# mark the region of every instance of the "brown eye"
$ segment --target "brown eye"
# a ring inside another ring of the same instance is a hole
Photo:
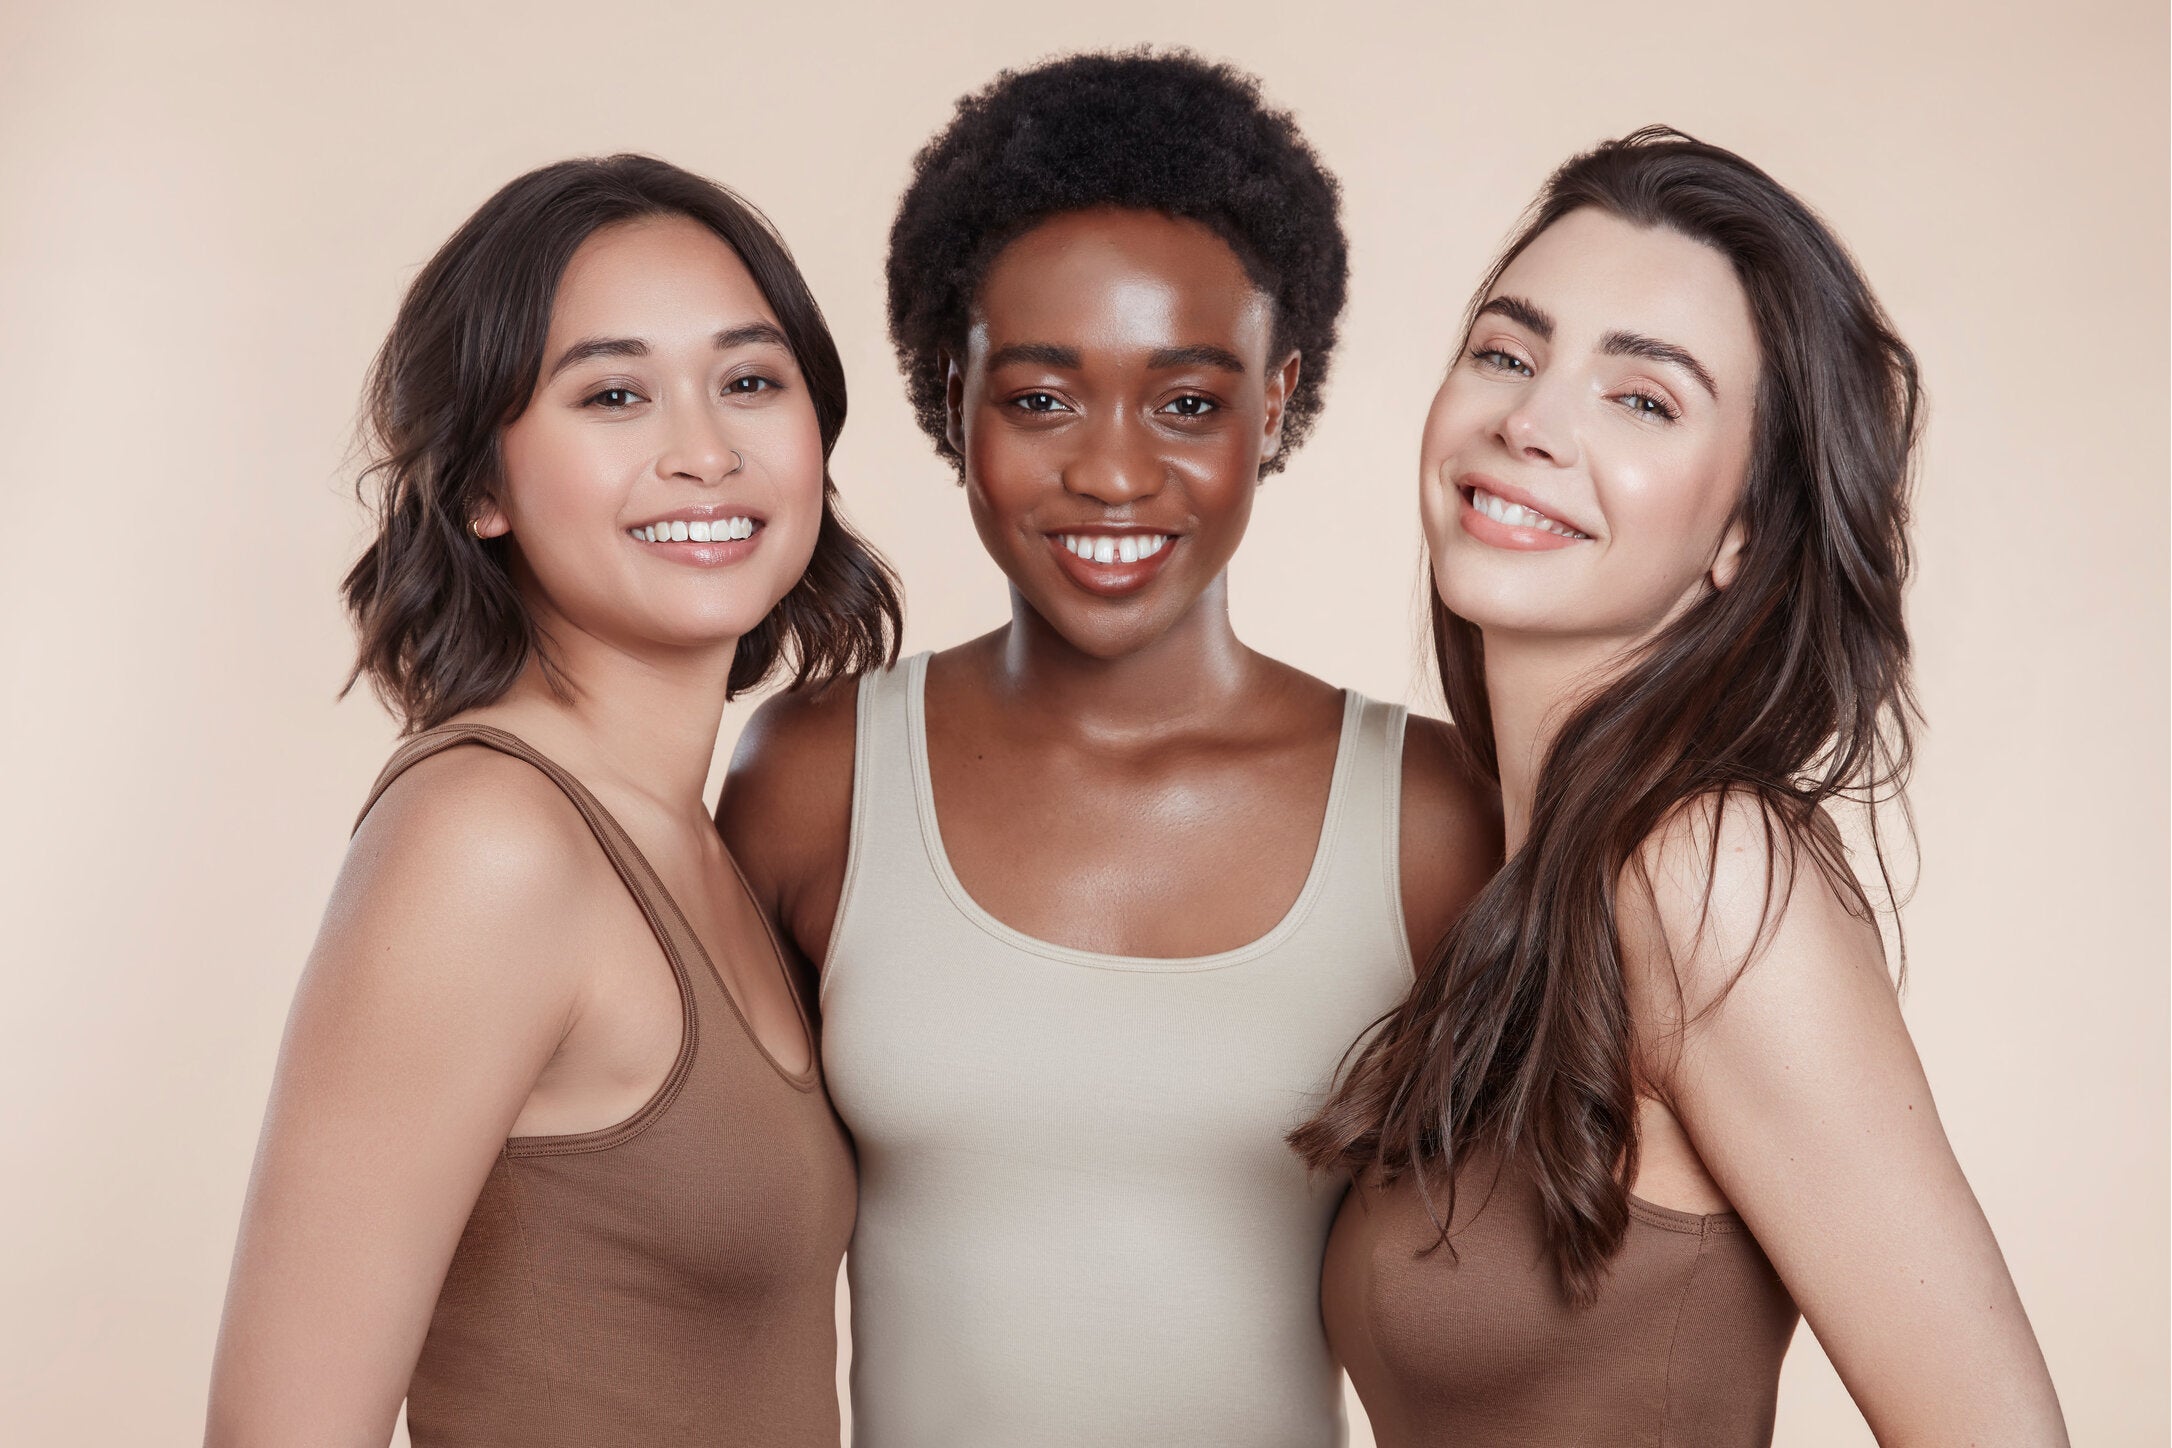
[[[1171,401],[1164,409],[1178,416],[1191,418],[1202,417],[1220,409],[1218,404],[1212,399],[1196,395],[1185,395]]]
[[[1524,377],[1535,376],[1533,369],[1519,358],[1498,349],[1475,348],[1471,355],[1480,366],[1496,371],[1511,372]]]
[[[639,395],[630,389],[622,387],[613,387],[600,390],[588,398],[585,404],[607,410],[622,410],[641,400]]]

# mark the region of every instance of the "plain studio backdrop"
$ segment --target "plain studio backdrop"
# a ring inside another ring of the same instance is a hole
[[[565,156],[639,149],[728,182],[768,211],[793,247],[836,331],[852,381],[852,414],[834,465],[850,512],[903,572],[911,649],[945,646],[999,623],[1007,605],[949,476],[912,425],[883,330],[880,262],[890,216],[916,147],[995,71],[1069,49],[1180,42],[1258,73],[1344,183],[1353,293],[1322,426],[1288,472],[1268,483],[1231,584],[1239,631],[1255,645],[1372,696],[1430,702],[1417,625],[1416,441],[1470,287],[1552,165],[1596,140],[1660,121],[1745,153],[1818,207],[1853,248],[1923,364],[1930,397],[1911,609],[1927,728],[1917,782],[1921,884],[1908,910],[1909,1018],[1954,1143],[2003,1245],[2082,1445],[2166,1442],[2167,1210],[2167,22],[2159,0],[2015,7],[1975,3],[1388,5],[1102,3],[1077,12],[1009,4],[461,4],[40,6],[0,8],[0,498],[0,733],[9,767],[0,881],[0,1439],[35,1445],[177,1443],[197,1435],[229,1253],[285,1011],[359,803],[394,732],[366,694],[335,702],[351,653],[335,586],[366,534],[349,456],[360,379],[406,282],[458,222],[516,172]],[[1807,1329],[1788,1358],[1777,1438],[1798,1448],[1871,1441]],[[747,711],[728,716],[718,772]]]

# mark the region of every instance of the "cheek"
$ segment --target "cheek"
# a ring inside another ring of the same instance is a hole
[[[500,449],[503,482],[497,496],[516,532],[525,533],[525,552],[557,552],[601,526],[607,533],[616,521],[617,506],[631,467],[639,466],[639,449],[629,447],[628,429],[566,426],[561,419],[547,415],[522,417],[503,433]]]
[[[1716,548],[1740,490],[1741,479],[1710,457],[1664,458],[1623,459],[1593,475],[1615,551],[1637,557],[1648,571],[1667,574],[1701,570]]]
[[[1421,447],[1419,490],[1421,520],[1428,544],[1436,556],[1461,533],[1456,523],[1460,502],[1452,481],[1459,457],[1468,453],[1471,444],[1485,429],[1477,401],[1453,373],[1437,392],[1426,419]]]

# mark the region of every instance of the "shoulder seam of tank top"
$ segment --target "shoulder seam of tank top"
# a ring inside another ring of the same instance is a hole
[[[1002,922],[972,899],[955,873],[941,839],[926,746],[924,699],[925,655],[917,657],[907,685],[908,761],[923,850],[943,893],[963,920],[1008,947],[1058,963],[1103,970],[1143,974],[1187,974],[1227,969],[1269,954],[1295,937],[1327,886],[1354,762],[1360,751],[1361,723],[1366,699],[1354,690],[1343,690],[1344,710],[1328,797],[1313,858],[1299,893],[1281,919],[1259,938],[1225,951],[1194,957],[1133,957],[1078,950],[1030,936]]]
[[[1673,1407],[1672,1381],[1682,1319],[1686,1312],[1687,1301],[1705,1257],[1708,1245],[1708,1240],[1701,1236],[1675,1305],[1674,1321],[1670,1329],[1668,1350],[1662,1384],[1659,1431],[1660,1442],[1664,1445]]]
[[[670,1070],[649,1099],[622,1120],[590,1131],[506,1138],[501,1151],[510,1159],[578,1154],[614,1148],[642,1134],[669,1110],[691,1074],[699,1047],[699,1018],[690,969],[650,890],[669,900],[637,846],[579,780],[518,736],[491,726],[449,725],[415,735],[397,752],[371,794],[356,828],[390,785],[409,768],[436,753],[465,744],[475,744],[527,763],[554,784],[577,812],[648,923],[678,987],[682,1019],[681,1045]],[[627,875],[640,876],[643,888],[636,888]],[[613,848],[621,845],[630,855],[622,859]],[[427,739],[433,748],[415,748]]]
[[[832,920],[825,960],[818,963],[817,1004],[825,1002],[835,971],[867,849],[866,836],[870,833],[874,786],[870,776],[873,737],[877,731],[882,690],[893,683],[894,677],[928,655],[926,650],[885,669],[872,669],[860,674],[856,685],[853,780],[846,864],[837,905]]]
[[[1408,708],[1402,705],[1383,704],[1386,714],[1384,753],[1383,842],[1384,877],[1394,938],[1401,948],[1400,958],[1414,977],[1417,969],[1408,930],[1400,870],[1400,827]]]

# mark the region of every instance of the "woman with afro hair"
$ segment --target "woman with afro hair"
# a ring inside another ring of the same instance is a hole
[[[1336,186],[1286,114],[1267,107],[1249,77],[1183,54],[1078,55],[996,78],[920,154],[892,231],[887,273],[891,332],[922,427],[955,471],[980,542],[1009,579],[1009,621],[980,638],[835,688],[787,694],[763,706],[743,740],[718,815],[734,855],[821,980],[827,1081],[858,1149],[862,1190],[852,1263],[855,1434],[866,1445],[1180,1444],[1315,1448],[1341,1441],[1338,1376],[1323,1337],[1317,1282],[1342,1182],[1309,1178],[1282,1138],[1320,1103],[1348,1044],[1407,993],[1420,960],[1498,863],[1498,814],[1458,769],[1451,730],[1314,679],[1241,644],[1229,623],[1227,574],[1263,475],[1280,469],[1317,419],[1347,283]]]

